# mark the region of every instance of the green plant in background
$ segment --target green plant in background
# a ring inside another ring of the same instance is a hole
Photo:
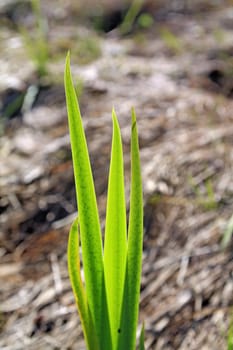
[[[143,204],[138,139],[135,113],[132,109],[131,148],[131,188],[129,221],[127,230],[126,209],[124,187],[123,153],[120,129],[115,112],[112,112],[113,128],[112,147],[109,176],[104,248],[103,245],[93,179],[85,136],[77,98],[72,80],[70,68],[70,59],[68,53],[65,68],[65,87],[70,134],[78,210],[78,217],[71,227],[68,245],[68,262],[69,274],[82,325],[87,348],[93,350],[135,350],[136,344],[136,332],[138,319],[143,233]],[[80,274],[79,241],[79,231],[80,235],[85,283],[85,287]],[[144,349],[144,328],[141,334],[140,349]]]
[[[207,197],[205,201],[203,198],[203,204],[201,198],[200,199],[200,203],[208,210],[216,209],[218,206],[218,202],[217,204],[216,198],[213,187],[212,181],[210,179],[205,182],[205,188],[207,195]]]
[[[195,203],[196,201],[196,204],[201,206],[206,210],[213,210],[217,208],[218,207],[218,203],[216,200],[214,191],[212,183],[213,182],[209,179],[204,182],[205,194],[202,193],[200,189],[196,184],[192,176],[189,176],[188,180],[196,196]]]
[[[120,30],[122,34],[127,34],[131,30],[136,18],[138,15],[141,9],[144,2],[144,0],[132,0],[131,6],[130,7],[125,16],[123,21],[120,26]]]
[[[160,35],[162,40],[169,50],[170,50],[175,54],[180,54],[182,50],[182,43],[180,39],[166,27],[161,27],[160,30]]]
[[[122,34],[126,34],[130,32],[137,18],[137,21],[138,25],[142,28],[149,28],[153,23],[153,17],[146,13],[142,13],[140,16],[139,14],[145,1],[146,0],[132,0],[131,6],[129,8],[120,26],[120,31]]]
[[[74,53],[78,60],[79,64],[87,64],[92,62],[97,59],[101,56],[101,49],[100,42],[99,38],[95,35],[89,35],[91,34],[84,36],[79,36],[77,39],[75,47]]]
[[[137,22],[139,26],[140,27],[145,29],[149,28],[153,25],[154,21],[153,17],[150,14],[146,13],[142,13],[138,18]]]
[[[27,49],[31,58],[35,62],[37,72],[40,77],[47,75],[48,71],[49,50],[49,46],[47,38],[47,22],[41,11],[40,0],[31,0],[32,11],[35,17],[36,22],[34,35],[29,34],[25,28],[20,28],[21,33],[25,43]]]
[[[1,137],[4,133],[5,127],[5,123],[16,113],[21,109],[24,101],[25,95],[25,93],[24,92],[20,92],[13,100],[6,104],[0,113],[0,135]]]

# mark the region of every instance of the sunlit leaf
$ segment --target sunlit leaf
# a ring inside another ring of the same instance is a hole
[[[101,233],[94,186],[87,145],[81,118],[80,111],[70,71],[70,59],[68,54],[67,56],[65,70],[65,87],[67,107],[70,134],[76,191],[80,229],[80,233],[83,261],[86,290],[88,303],[98,338],[101,342],[101,349],[107,350],[111,349],[111,339],[106,298],[103,264],[103,257]]]
[[[139,350],[145,350],[144,343],[144,324],[143,324],[140,335],[139,344]]]
[[[120,130],[114,109],[112,114],[113,120],[113,128],[112,147],[110,169],[109,176],[108,193],[106,217],[105,239],[104,254],[104,266],[106,286],[109,310],[112,337],[113,341],[113,349],[116,349],[117,338],[119,334],[120,319],[125,273],[127,243],[126,222],[126,211],[124,187],[123,153],[122,148],[122,144]]]
[[[80,268],[79,245],[78,222],[77,218],[72,225],[70,231],[69,236],[67,256],[68,256],[68,265],[69,275],[72,287],[75,297],[79,312],[86,341],[90,349],[98,349],[98,344],[96,336],[92,318],[89,309],[85,291],[81,277]]]
[[[121,135],[116,115],[113,109],[113,128],[112,147],[109,176],[105,234],[104,256],[103,252],[101,232],[94,185],[86,141],[77,98],[71,76],[69,56],[68,53],[65,70],[65,87],[70,134],[78,210],[78,216],[79,222],[75,221],[71,228],[68,246],[68,265],[70,278],[83,328],[88,350],[135,350],[139,303],[142,254],[143,230],[143,205],[138,138],[135,114],[132,110],[131,151],[131,182],[130,211],[128,233],[127,228],[124,186],[124,168]],[[85,284],[84,288],[80,273],[79,244],[78,223],[80,228],[80,234]],[[142,330],[140,341],[140,349],[144,349],[144,330]]]
[[[126,349],[129,350],[135,350],[139,303],[140,291],[140,282],[142,258],[143,230],[143,206],[142,187],[139,150],[137,130],[135,111],[132,109],[131,151],[131,184],[130,207],[130,212],[128,234],[128,243],[127,260],[125,281],[121,322],[118,350]]]

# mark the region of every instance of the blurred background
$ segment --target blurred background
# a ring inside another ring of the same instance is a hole
[[[63,83],[63,73],[66,53],[70,49],[72,70],[83,117],[94,174],[102,227],[104,227],[106,192],[111,142],[111,109],[114,104],[122,130],[125,155],[126,196],[128,204],[130,173],[130,109],[134,105],[138,120],[144,193],[144,245],[140,313],[140,324],[145,321],[146,349],[213,349],[233,349],[232,341],[233,271],[232,250],[233,208],[233,2],[225,0],[200,1],[178,0],[169,1],[155,0],[49,0],[0,0],[0,270],[0,348],[6,350],[37,349],[85,349],[81,328],[67,274],[66,252],[69,227],[77,212]]]

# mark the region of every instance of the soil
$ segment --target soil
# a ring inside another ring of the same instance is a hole
[[[104,225],[107,182],[112,131],[111,110],[114,104],[121,128],[124,145],[127,204],[129,197],[130,163],[130,110],[134,105],[138,122],[144,192],[144,245],[139,328],[145,323],[145,348],[159,350],[206,349],[219,350],[227,348],[228,331],[232,320],[233,294],[233,281],[232,238],[224,248],[223,238],[233,213],[233,98],[233,9],[231,1],[200,2],[168,1],[160,2],[146,1],[140,13],[146,12],[154,21],[144,30],[137,20],[127,34],[119,31],[119,23],[127,10],[127,2],[104,1],[101,7],[88,0],[83,8],[77,6],[75,1],[63,1],[58,8],[56,1],[41,1],[44,30],[39,34],[34,15],[29,1],[4,0],[0,6],[1,21],[0,44],[1,51],[0,64],[0,253],[1,258],[0,271],[1,282],[0,299],[0,349],[8,350],[35,349],[86,349],[67,273],[66,251],[69,228],[77,212],[63,83],[63,72],[66,52],[70,48],[73,77],[77,86],[94,175],[102,228]],[[47,56],[44,73],[38,64],[38,34],[44,36]]]

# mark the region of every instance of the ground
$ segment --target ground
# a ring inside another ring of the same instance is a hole
[[[160,2],[147,1],[144,8],[152,18],[149,28],[143,30],[137,23],[124,35],[118,28],[106,33],[100,32],[93,28],[101,23],[108,28],[110,18],[119,21],[119,12],[124,14],[122,2],[105,2],[104,11],[96,17],[87,5],[82,13],[71,0],[58,5],[56,1],[41,1],[43,15],[40,19],[47,23],[45,40],[43,31],[38,32],[29,1],[7,0],[0,5],[1,20],[0,45],[1,50],[0,69],[1,136],[0,141],[0,235],[1,275],[0,308],[0,348],[12,350],[25,349],[86,349],[67,273],[66,250],[69,227],[76,214],[76,204],[63,84],[63,73],[66,51],[70,49],[73,75],[77,86],[94,174],[102,227],[104,226],[107,181],[111,141],[111,109],[114,104],[119,120],[123,137],[125,157],[126,195],[129,199],[129,173],[130,109],[134,105],[138,121],[144,193],[144,246],[139,327],[145,321],[146,349],[214,349],[226,349],[233,302],[233,266],[231,237],[227,246],[223,247],[223,238],[233,213],[233,142],[233,9],[231,1],[201,2],[188,3],[184,1]],[[39,55],[44,52],[45,60]]]

